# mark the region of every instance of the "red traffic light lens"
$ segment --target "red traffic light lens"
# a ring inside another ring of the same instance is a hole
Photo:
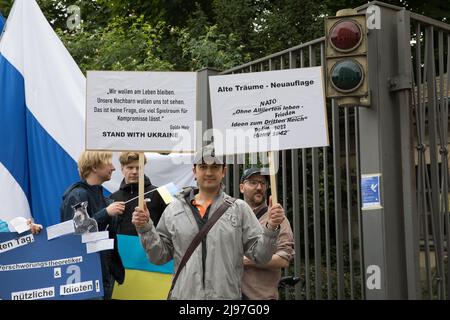
[[[346,59],[338,62],[332,67],[330,74],[331,79],[331,83],[336,90],[347,93],[354,91],[362,84],[364,77],[363,68],[356,60],[352,59]]]
[[[359,24],[353,20],[340,20],[331,28],[329,36],[330,41],[332,46],[337,50],[343,52],[347,52],[353,50],[358,47],[361,42],[362,38],[362,30]]]

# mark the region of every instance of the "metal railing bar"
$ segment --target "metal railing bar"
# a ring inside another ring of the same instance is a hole
[[[269,55],[241,65],[221,72],[221,73],[218,74],[228,74],[252,65],[267,61],[289,53],[289,52],[298,50],[309,47],[309,46],[318,44],[325,41],[325,37],[321,37],[311,41],[298,45],[282,51]]]
[[[344,299],[344,279],[343,256],[343,247],[342,243],[343,239],[342,232],[342,215],[341,192],[340,156],[340,139],[339,116],[339,107],[332,99],[332,112],[333,134],[333,153],[334,157],[333,162],[334,188],[335,212],[335,221],[336,243],[336,253],[337,275],[337,299]]]
[[[350,146],[349,123],[349,108],[344,108],[344,114],[345,122],[344,120],[345,143],[345,157],[346,179],[347,205],[347,217],[348,239],[348,252],[349,256],[348,259],[349,263],[350,279],[350,297],[353,301],[354,297],[354,285],[353,262],[353,255],[352,226],[352,210],[351,197],[352,197],[350,181],[351,181],[350,164]]]

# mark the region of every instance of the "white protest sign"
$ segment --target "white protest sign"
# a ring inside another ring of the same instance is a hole
[[[308,68],[214,76],[209,78],[214,136],[214,146],[217,154],[236,154],[302,148],[325,146],[329,145],[322,73],[322,67]]]
[[[101,239],[103,240],[99,240],[90,242],[86,242],[86,249],[88,254],[91,253],[105,250],[109,250],[114,248],[114,239]]]
[[[67,234],[71,234],[75,232],[75,228],[73,220],[69,220],[55,225],[50,226],[46,228],[47,232],[47,239],[50,240]]]
[[[107,231],[100,231],[98,232],[93,232],[82,234],[82,243],[86,243],[110,238],[109,237],[109,232]]]
[[[195,72],[164,72],[88,71],[87,76],[86,123],[86,150],[92,150],[177,152],[193,152],[195,144],[195,133],[197,76]]]
[[[30,225],[28,225],[27,220],[26,218],[22,217],[16,217],[9,222],[13,229],[20,234],[26,231],[30,230]]]

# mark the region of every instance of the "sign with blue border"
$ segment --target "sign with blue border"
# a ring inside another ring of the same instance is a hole
[[[371,174],[367,175],[361,175],[361,187],[362,209],[364,210],[377,209],[382,208],[381,203],[380,182],[381,174]]]
[[[37,235],[28,234],[20,235],[15,232],[0,232],[0,299],[7,300],[35,300],[39,299],[58,300],[73,300],[86,299],[103,296],[103,290],[102,277],[99,253],[87,254],[86,246],[81,240],[81,235],[69,235],[48,241],[45,231]]]

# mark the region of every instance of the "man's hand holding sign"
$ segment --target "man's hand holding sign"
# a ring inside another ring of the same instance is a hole
[[[274,230],[278,229],[280,225],[283,221],[285,219],[285,215],[284,210],[280,204],[278,203],[273,204],[272,201],[272,196],[270,196],[269,199],[269,210],[268,208],[269,215],[268,228]]]
[[[133,213],[132,222],[136,227],[140,228],[144,227],[144,225],[150,221],[150,215],[148,210],[145,204],[144,203],[144,208],[137,207],[135,208],[135,212]]]

